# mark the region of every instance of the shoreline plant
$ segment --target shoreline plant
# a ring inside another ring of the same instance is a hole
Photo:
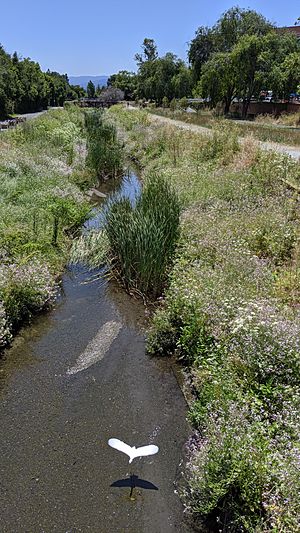
[[[299,350],[300,326],[299,303],[299,229],[298,200],[291,188],[285,186],[285,179],[298,186],[300,182],[299,165],[282,155],[260,152],[252,141],[238,147],[231,131],[215,131],[213,139],[153,123],[146,126],[138,123],[139,111],[132,111],[126,113],[116,108],[110,111],[127,132],[129,150],[140,162],[145,177],[154,171],[161,174],[175,189],[184,208],[181,218],[180,238],[162,303],[154,314],[147,341],[148,352],[152,355],[176,354],[186,377],[186,384],[195,399],[190,404],[189,417],[195,430],[186,448],[187,460],[185,484],[181,494],[186,510],[200,527],[225,531],[270,532],[290,532],[299,530],[298,496],[300,491],[300,427]],[[173,148],[175,135],[177,158]],[[284,291],[278,280],[284,280]]]
[[[160,175],[153,173],[147,177],[140,195],[132,201],[127,197],[116,195],[105,204],[103,227],[97,231],[93,230],[83,235],[74,242],[71,255],[73,262],[83,262],[94,268],[107,264],[110,274],[116,277],[129,292],[135,292],[143,297],[156,298],[162,293],[174,255],[179,235],[180,205],[176,194],[172,187]]]
[[[72,236],[90,215],[90,206],[87,202],[82,191],[88,178],[85,171],[84,134],[83,112],[73,106],[65,110],[51,111],[15,129],[1,134],[0,143],[0,255],[1,259],[0,272],[0,350],[11,340],[17,329],[35,313],[49,306],[54,301],[58,286],[58,278],[66,262]]]
[[[122,174],[123,164],[123,154],[121,145],[117,138],[117,133],[115,125],[107,120],[102,110],[90,110],[85,113],[85,125],[87,136],[87,151],[86,164],[96,175],[99,180],[103,180],[111,177],[115,178]]]

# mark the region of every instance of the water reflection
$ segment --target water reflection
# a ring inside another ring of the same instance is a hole
[[[134,205],[141,192],[141,184],[137,176],[134,173],[130,172],[118,180],[112,180],[108,186],[108,182],[101,184],[98,190],[108,195],[106,199],[102,199],[98,198],[97,205],[93,210],[93,216],[83,225],[83,232],[103,227],[107,210],[112,200],[116,198],[128,198],[131,202]]]

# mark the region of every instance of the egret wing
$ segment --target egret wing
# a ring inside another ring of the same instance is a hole
[[[120,440],[115,438],[112,438],[108,440],[108,444],[112,447],[126,454],[130,457],[131,457],[132,453],[132,448],[128,445]]]
[[[136,449],[135,454],[134,452],[135,457],[145,456],[152,455],[156,454],[159,450],[159,448],[155,445],[149,445],[141,447],[140,447]]]

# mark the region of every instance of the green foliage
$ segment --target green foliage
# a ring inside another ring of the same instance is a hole
[[[170,108],[173,112],[174,111],[178,108],[178,104],[176,99],[174,97],[170,102]]]
[[[169,101],[167,97],[165,97],[167,96],[163,97],[162,102],[162,107],[164,108],[168,108],[169,106]]]
[[[205,63],[212,58],[212,54],[220,52],[225,53],[230,52],[243,35],[255,35],[259,36],[267,34],[274,27],[265,18],[254,10],[244,9],[237,7],[233,7],[224,13],[212,28],[203,27],[199,27],[193,40],[191,41],[188,53],[189,61],[192,64],[195,80],[199,79],[202,72],[202,68]]]
[[[0,348],[11,339],[11,335],[22,322],[36,312],[47,306],[53,301],[57,286],[57,278],[66,260],[71,237],[88,217],[91,209],[75,182],[72,172],[76,170],[77,181],[84,168],[83,133],[83,114],[78,108],[70,109],[51,111],[2,135],[0,142],[0,342]],[[70,162],[71,151],[73,155]]]
[[[298,312],[299,294],[299,219],[293,194],[286,190],[282,177],[298,184],[300,180],[298,164],[281,155],[259,152],[251,142],[237,148],[235,131],[232,136],[227,122],[221,121],[213,139],[155,124],[144,126],[138,121],[139,111],[135,123],[128,131],[128,141],[132,152],[139,157],[146,175],[156,171],[174,186],[185,209],[181,218],[181,234],[163,303],[155,313],[147,341],[148,353],[163,355],[175,353],[184,367],[194,399],[191,403],[190,418],[196,430],[187,445],[186,486],[182,492],[186,509],[203,525],[226,531],[246,531],[250,533],[273,531],[289,532],[298,530],[298,517],[300,425],[299,360],[300,317]],[[177,134],[180,148],[174,166],[173,139]],[[122,124],[127,121],[122,113]]]
[[[136,78],[136,93],[139,98],[144,98],[147,100],[154,100],[161,104],[164,97],[170,100],[175,97],[180,98],[189,96],[192,91],[192,79],[190,71],[182,60],[178,59],[175,55],[169,52],[162,57],[157,56],[156,48],[154,42],[151,43],[155,48],[155,53],[146,51],[143,56],[136,54],[139,69]]]
[[[24,113],[37,111],[48,108],[46,106],[62,106],[65,100],[75,98],[76,95],[70,86],[68,80],[67,75],[62,75],[56,72],[50,72],[49,70],[45,73],[42,72],[38,63],[32,61],[28,58],[20,59],[16,52],[11,56],[4,51],[3,47],[0,46],[0,118],[4,118],[11,113]]]
[[[110,76],[107,82],[108,87],[114,87],[119,89],[123,91],[125,100],[134,100],[136,95],[136,91],[137,77],[135,73],[124,70],[122,70],[117,73]]]
[[[250,101],[253,96],[257,97],[264,88],[272,89],[274,97],[286,97],[296,89],[300,74],[299,67],[299,46],[295,37],[288,34],[281,34],[273,32],[266,35],[242,35],[237,42],[229,52],[218,52],[212,55],[208,61],[202,66],[202,74],[199,84],[199,91],[202,96],[210,99],[210,104],[215,107],[218,102],[224,103],[224,112],[228,114],[233,98],[240,98],[243,102],[243,116],[246,116]]]
[[[141,47],[143,52],[142,54],[137,54],[135,55],[135,59],[139,67],[142,63],[146,62],[155,61],[158,57],[156,44],[155,43],[153,39],[145,38]]]
[[[115,177],[121,172],[123,160],[122,148],[117,138],[116,129],[114,125],[105,120],[103,112],[100,109],[95,111],[90,111],[85,113],[85,125],[87,133],[87,154],[86,163],[96,174],[98,178],[103,179],[107,177]]]
[[[211,59],[206,62],[203,66],[201,80],[198,87],[201,95],[205,98],[210,98],[210,106],[215,107],[221,100],[225,105],[224,113],[227,114],[229,111],[230,105],[236,93],[235,78],[236,80],[236,66],[233,61],[230,53],[221,53],[221,52],[213,55]]]
[[[55,281],[46,264],[42,264],[39,260],[31,260],[31,262],[22,262],[18,265],[4,265],[2,273],[5,273],[6,277],[5,282],[2,281],[0,288],[0,300],[4,307],[10,332],[14,332],[20,324],[34,313],[45,307],[51,303],[55,294]],[[0,346],[2,346],[3,342],[0,342]]]
[[[249,104],[252,97],[258,97],[262,90],[273,90],[273,98],[287,98],[291,92],[295,91],[299,82],[299,44],[295,36],[287,32],[274,32],[271,24],[255,11],[241,9],[236,7],[225,12],[215,26],[210,29],[202,27],[198,29],[196,36],[191,42],[189,52],[189,59],[193,67],[194,77],[198,82],[196,92],[202,96],[210,99],[211,106],[215,106],[219,102],[223,102],[225,115],[229,112],[230,105],[233,99],[237,98],[243,101],[242,115],[246,117]]]
[[[179,109],[186,110],[188,106],[188,101],[186,97],[184,97],[179,100],[178,105]]]
[[[87,85],[87,94],[88,98],[93,98],[95,97],[95,93],[96,91],[94,83],[90,80],[89,81]]]
[[[136,290],[140,293],[152,297],[157,297],[161,292],[165,283],[167,270],[172,260],[179,233],[179,203],[176,195],[165,180],[157,175],[152,175],[145,183],[142,194],[133,207],[128,199],[115,199],[111,204],[108,211],[106,223],[106,230],[109,241],[112,267],[117,273],[127,290]]]

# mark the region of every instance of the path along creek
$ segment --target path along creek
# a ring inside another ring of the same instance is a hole
[[[145,353],[145,314],[143,305],[130,297],[113,283],[100,279],[90,283],[91,273],[79,266],[69,268],[63,276],[62,292],[53,310],[36,318],[30,326],[22,330],[0,362],[1,404],[0,424],[1,432],[0,465],[1,511],[0,532],[5,533],[75,533],[80,532],[119,533],[161,533],[190,531],[184,522],[182,507],[173,483],[179,475],[184,444],[190,432],[186,420],[186,405],[169,360],[149,358]],[[116,437],[131,445],[157,444],[160,449],[157,455],[134,460],[133,465],[128,464],[129,457],[107,446],[109,437]],[[139,183],[133,174],[129,180],[124,179],[119,185],[120,190],[132,196]],[[134,500],[129,498],[131,465],[135,474]],[[100,216],[89,222],[92,226],[98,225]]]

